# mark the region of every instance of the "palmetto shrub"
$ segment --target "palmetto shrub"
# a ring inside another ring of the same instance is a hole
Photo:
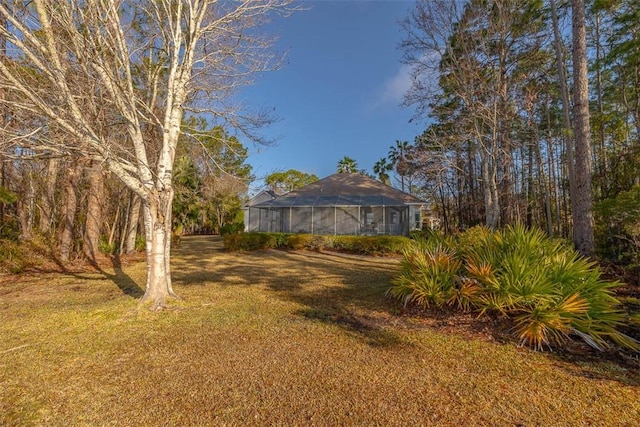
[[[436,235],[432,235],[429,239],[418,238],[410,242],[404,249],[400,269],[400,274],[394,279],[393,285],[387,293],[402,300],[406,304],[414,302],[426,307],[435,306],[454,305],[465,310],[469,309],[474,295],[479,289],[475,282],[469,281],[459,275],[462,265],[460,258],[451,239]]]
[[[596,348],[608,347],[611,341],[630,348],[638,349],[638,343],[615,329],[625,321],[625,314],[617,308],[618,302],[611,292],[617,284],[601,280],[597,266],[583,258],[561,241],[550,239],[540,230],[517,226],[494,232],[482,227],[473,228],[454,239],[432,238],[428,241],[418,242],[405,252],[400,271],[388,292],[406,302],[415,302],[426,307],[432,306],[455,305],[466,310],[502,315],[513,320],[514,331],[521,343],[540,349],[544,346],[561,345],[569,336],[578,336]]]

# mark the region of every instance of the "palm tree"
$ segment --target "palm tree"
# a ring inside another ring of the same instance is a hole
[[[337,172],[340,173],[355,173],[358,171],[358,167],[357,162],[353,159],[347,156],[344,156],[343,159],[339,160],[337,166]]]
[[[395,168],[396,173],[400,176],[401,182],[401,187],[402,191],[405,191],[405,185],[404,178],[407,168],[407,164],[406,155],[409,150],[409,145],[408,141],[403,141],[397,140],[395,146],[391,146],[388,155],[392,165],[392,168]]]
[[[383,157],[374,164],[373,168],[373,172],[378,175],[378,180],[385,184],[390,185],[390,178],[387,172],[394,168],[392,164],[387,162],[387,158]]]

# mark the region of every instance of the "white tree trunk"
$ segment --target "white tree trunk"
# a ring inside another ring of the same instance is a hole
[[[144,203],[144,222],[146,239],[147,277],[145,293],[140,303],[150,303],[152,309],[160,309],[165,306],[169,297],[179,298],[174,292],[172,286],[170,263],[171,228],[171,210],[173,195],[173,189],[163,191],[156,191],[152,193],[149,201]]]

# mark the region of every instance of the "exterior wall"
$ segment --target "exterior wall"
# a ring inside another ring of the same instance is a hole
[[[422,210],[420,206],[410,205],[409,208],[409,219],[410,231],[415,230],[420,230],[423,228],[422,219]]]
[[[246,206],[243,207],[243,213],[244,231],[247,232],[255,231],[259,231],[260,219],[256,209],[251,209],[251,207],[264,202],[269,201],[274,199],[273,195],[266,191],[262,191],[251,199]]]
[[[248,207],[245,212],[245,231],[275,232],[338,235],[408,235],[410,230],[421,227],[419,207],[407,206],[347,206],[345,207],[309,207],[263,208]]]

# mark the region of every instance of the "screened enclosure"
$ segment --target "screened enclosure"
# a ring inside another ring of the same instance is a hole
[[[332,175],[280,196],[263,192],[253,198],[244,208],[245,231],[279,232],[336,235],[408,235],[410,230],[422,228],[421,211],[425,203],[417,198],[362,174],[357,173]]]
[[[416,224],[410,220],[416,216],[412,212],[419,212],[419,206],[407,205],[399,201],[390,199],[383,196],[363,196],[346,199],[339,197],[317,197],[305,200],[296,199],[277,199],[249,207],[245,221],[249,224],[248,231],[344,235],[377,235],[381,234],[398,235],[407,235],[411,229],[416,228]]]

